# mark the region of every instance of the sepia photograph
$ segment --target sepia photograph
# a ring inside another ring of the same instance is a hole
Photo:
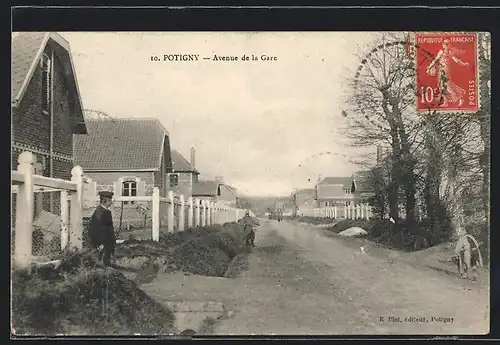
[[[491,35],[486,32],[331,31],[327,32],[110,32],[18,32],[11,34],[11,336],[108,336],[359,335],[482,335],[490,333],[490,195]]]

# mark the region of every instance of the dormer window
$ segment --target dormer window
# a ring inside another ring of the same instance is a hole
[[[52,86],[51,79],[52,81],[51,72],[51,67],[52,61],[48,55],[44,54],[41,59],[42,78],[41,92],[42,102],[42,112],[49,115],[51,100]]]
[[[345,190],[345,194],[351,194],[351,189],[347,188]]]

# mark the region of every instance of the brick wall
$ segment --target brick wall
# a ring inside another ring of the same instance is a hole
[[[37,150],[36,155],[39,162],[45,156],[48,165],[43,172],[43,176],[49,176],[50,126],[50,116],[42,112],[42,72],[38,65],[18,108],[13,108],[12,119],[12,139],[15,144],[33,147]],[[53,178],[70,179],[73,166],[72,157],[72,131],[70,121],[71,104],[70,95],[67,90],[63,67],[56,57],[54,63],[54,87],[53,91],[54,133],[54,153],[66,156],[68,158],[53,158]],[[50,202],[50,193],[43,193],[43,209],[58,214],[60,208],[59,193],[52,193],[52,206]],[[24,149],[13,149],[12,156],[12,169],[16,169],[18,164],[18,156]],[[50,56],[50,51],[45,52]]]
[[[84,171],[85,176],[89,177],[93,180],[97,182],[98,185],[113,185],[113,183],[117,181],[122,177],[138,177],[141,181],[145,181],[147,185],[154,185],[154,176],[153,172],[100,172]]]
[[[42,150],[49,151],[50,147],[50,116],[42,113],[42,73],[41,68],[37,67],[18,108],[14,109],[12,126],[13,142],[33,146]],[[54,152],[66,155],[72,158],[72,133],[70,121],[70,95],[67,91],[63,68],[57,58],[54,60],[54,102],[53,106],[54,114]],[[13,163],[17,164],[17,159]]]
[[[97,191],[101,191],[106,190],[113,191],[113,187],[114,183],[123,177],[134,177],[139,178],[141,182],[145,182],[145,186],[144,195],[152,195],[155,184],[155,177],[153,172],[85,172],[85,169],[83,173],[97,183]]]

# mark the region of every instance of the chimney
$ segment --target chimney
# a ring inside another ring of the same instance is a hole
[[[195,161],[195,148],[193,145],[190,151],[190,161],[192,169],[195,169],[196,168]]]

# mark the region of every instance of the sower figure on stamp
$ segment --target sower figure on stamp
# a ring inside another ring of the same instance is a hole
[[[114,255],[116,242],[116,238],[113,225],[112,214],[109,208],[112,204],[113,193],[104,191],[99,193],[100,197],[100,203],[92,215],[88,232],[90,243],[92,247],[100,250],[99,259],[103,261],[104,265],[109,266],[110,264],[110,260]]]

